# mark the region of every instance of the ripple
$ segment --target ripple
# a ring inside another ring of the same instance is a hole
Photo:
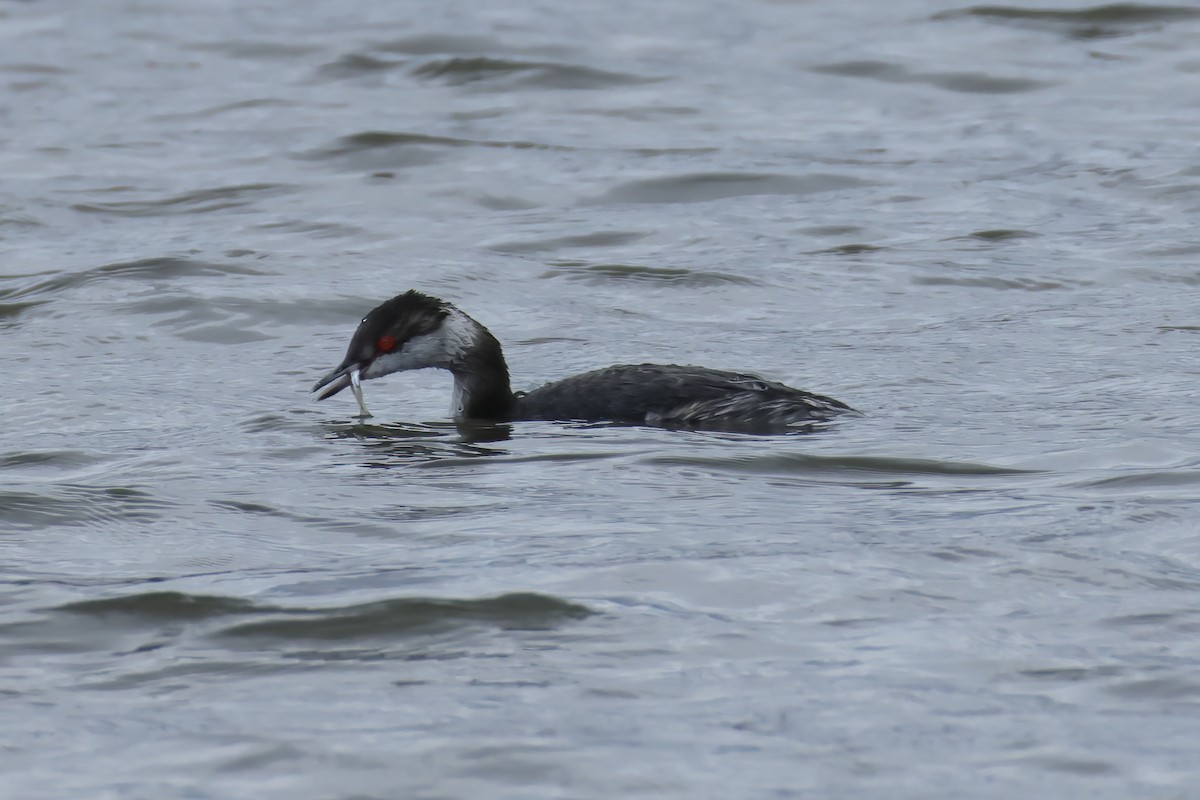
[[[821,456],[793,453],[722,458],[695,456],[657,456],[644,459],[644,463],[672,466],[697,467],[726,472],[748,472],[764,474],[829,474],[850,472],[885,475],[971,475],[984,476],[1037,474],[1035,470],[1004,467],[980,463],[877,456]]]
[[[712,286],[726,284],[752,285],[756,282],[746,277],[718,272],[689,270],[684,268],[663,268],[629,264],[592,264],[576,261],[551,262],[552,269],[542,273],[541,278],[564,278],[594,283],[621,282],[686,286]]]
[[[307,640],[339,640],[409,634],[484,624],[507,630],[544,630],[566,620],[582,619],[595,613],[586,607],[551,595],[519,592],[481,598],[403,597],[347,606],[323,608],[289,608],[236,597],[193,594],[175,591],[154,591],[64,604],[49,610],[57,613],[91,618],[95,624],[115,628],[159,628],[163,623],[214,621],[254,616],[258,618],[217,627],[214,634],[225,637]]]
[[[593,452],[558,452],[524,456],[496,457],[483,461],[477,456],[482,455],[498,455],[494,453],[480,453],[472,458],[460,458],[448,457],[434,461],[430,460],[413,465],[425,468],[471,468],[485,466],[506,465],[532,463],[546,463],[551,464],[576,463],[624,458],[630,455],[625,451]]]
[[[1013,760],[1017,763],[1034,765],[1052,771],[1083,776],[1107,776],[1119,772],[1117,766],[1112,762],[1081,755],[1074,755],[1056,752],[1048,752],[1025,755]]]
[[[822,254],[841,255],[854,255],[878,251],[886,249],[885,247],[861,243],[849,243],[810,252],[814,255]]]
[[[18,77],[6,82],[7,86],[14,91],[30,91],[48,87],[54,87],[62,85],[59,78],[75,71],[51,65],[28,63],[17,63],[13,64],[0,65],[0,74],[11,74]],[[0,11],[0,20],[4,15]]]
[[[223,344],[236,344],[277,339],[280,334],[260,329],[323,321],[335,324],[354,317],[370,306],[370,301],[360,300],[329,301],[312,299],[282,300],[271,298],[249,298],[229,295],[203,296],[184,289],[164,291],[116,306],[125,313],[162,317],[154,323],[156,328],[165,328],[183,340]]]
[[[913,277],[913,285],[934,286],[956,286],[1005,290],[1040,291],[1062,290],[1070,285],[1065,282],[1027,278],[1003,278],[992,276],[964,277],[929,276]],[[1076,286],[1080,284],[1073,284],[1069,286]]]
[[[266,60],[274,60],[300,58],[318,52],[321,48],[316,45],[308,45],[294,42],[247,40],[233,40],[182,46],[186,50],[220,52],[235,58]]]
[[[977,548],[952,545],[930,551],[929,555],[942,561],[955,562],[964,562],[979,559],[995,559],[1003,557],[998,552]]]
[[[563,249],[605,247],[617,246],[637,241],[648,237],[649,233],[638,231],[623,231],[615,230],[533,239],[507,240],[486,244],[487,248],[495,252],[506,253],[529,253],[550,252]]]
[[[618,87],[650,83],[659,79],[577,65],[552,62],[518,60],[478,56],[474,57],[454,57],[430,61],[416,68],[412,73],[419,78],[439,81],[453,85],[462,85],[479,82],[493,82],[505,78],[514,85],[533,88],[586,90]]]
[[[427,144],[452,147],[468,147],[472,146],[521,149],[571,150],[572,148],[548,145],[526,141],[501,141],[475,140],[406,132],[376,131],[367,131],[338,138],[333,145],[314,152],[317,157],[326,157],[342,155],[347,153],[388,147],[418,144]]]
[[[324,609],[272,609],[274,618],[238,624],[221,631],[223,636],[299,640],[337,640],[430,632],[449,628],[486,624],[506,630],[545,630],[565,620],[585,618],[593,613],[588,608],[553,596],[531,593],[511,593],[482,599],[402,598],[340,608]]]
[[[5,215],[0,216],[0,228],[26,229],[30,230],[45,227],[44,223],[26,214],[23,210],[10,207],[0,207],[0,211]]]
[[[99,487],[67,485],[39,492],[0,492],[0,521],[20,529],[35,529],[48,526],[67,526],[105,524],[114,522],[135,523],[149,523],[161,519],[169,504],[142,490],[128,487]]]
[[[1193,257],[1200,253],[1200,242],[1183,242],[1164,245],[1154,245],[1141,248],[1136,252],[1147,256],[1169,258],[1182,256],[1187,263],[1193,261]]]
[[[443,648],[446,634],[492,629],[503,631],[546,631],[596,614],[588,607],[546,594],[515,592],[479,598],[398,597],[367,603],[321,608],[285,607],[237,597],[193,594],[176,591],[151,591],[68,603],[45,609],[41,615],[0,622],[0,636],[8,647],[25,654],[98,652],[130,657],[172,646],[186,647],[199,636],[220,640],[228,656],[231,644],[242,650],[263,648],[275,655],[292,643],[293,659],[272,658],[269,662],[214,657],[207,651],[203,659],[130,660],[131,670],[88,685],[93,688],[122,688],[167,678],[206,673],[237,674],[288,671],[297,667],[296,657],[305,662],[387,657],[416,659],[453,658],[467,654]]]
[[[811,69],[815,72],[839,76],[865,78],[891,83],[920,83],[955,92],[990,94],[1013,93],[1035,91],[1054,85],[1055,83],[1031,79],[998,77],[978,72],[914,72],[901,65],[883,61],[863,60],[818,66]]]
[[[579,109],[574,112],[583,115],[590,115],[625,119],[641,122],[656,122],[664,120],[671,120],[682,117],[699,115],[703,113],[700,108],[685,106],[654,105],[650,106],[621,107],[617,108],[591,108]],[[694,148],[694,150],[706,152],[717,152],[721,148],[713,147],[707,148]]]
[[[8,327],[16,324],[16,318],[25,311],[40,305],[46,301],[28,301],[30,302],[12,303],[0,303],[0,327]]]
[[[683,155],[688,156],[713,154],[721,151],[719,147],[698,146],[696,147],[648,147],[626,148],[624,152],[646,158],[654,158],[662,156],[676,156]]]
[[[314,410],[306,410],[294,410],[287,414],[272,412],[260,414],[243,421],[239,425],[240,429],[248,433],[264,433],[282,431],[307,431],[311,429],[310,418],[318,413]],[[308,381],[308,373],[299,373]]]
[[[373,50],[377,51],[401,53],[408,55],[476,55],[488,53],[514,53],[555,52],[565,49],[559,46],[535,48],[514,47],[494,38],[475,35],[433,33],[415,35],[373,45]]]
[[[1107,477],[1082,483],[1078,486],[1110,490],[1116,492],[1126,492],[1143,493],[1149,490],[1196,487],[1200,482],[1200,471],[1190,470],[1174,470],[1170,471],[1152,471]]]
[[[213,506],[238,512],[286,518],[294,518],[294,515],[277,508],[258,503],[234,500],[227,500],[218,499],[208,501]]]
[[[299,154],[295,157],[307,160],[341,162],[343,167],[359,170],[391,169],[431,164],[446,158],[448,149],[472,147],[525,150],[542,150],[565,151],[571,148],[528,141],[475,140],[406,132],[378,131],[365,131],[340,137],[327,146]]]
[[[285,231],[310,235],[314,238],[351,238],[360,236],[364,231],[361,227],[339,223],[297,219],[285,219],[257,225],[257,229]]]
[[[64,290],[103,280],[126,279],[143,281],[166,280],[176,280],[194,277],[223,277],[233,275],[260,276],[266,273],[239,265],[218,263],[175,257],[157,257],[107,264],[75,272],[63,273],[49,273],[52,277],[21,286],[0,289],[0,300],[14,300],[22,298],[56,294]]]
[[[295,102],[271,98],[257,98],[254,99],[225,103],[194,111],[179,112],[157,115],[151,118],[160,121],[181,121],[203,119],[243,110],[265,108],[290,108],[298,106]]]
[[[995,242],[1036,238],[1042,235],[1035,232],[1017,229],[989,229],[972,232],[962,237],[953,238],[978,240],[988,242]]]
[[[72,450],[43,450],[45,451],[15,452],[0,455],[0,470],[13,469],[20,469],[38,466],[51,466],[57,469],[87,466],[97,463],[103,459],[99,457],[82,451]]]
[[[125,616],[157,621],[184,621],[206,619],[254,612],[260,608],[253,601],[220,596],[197,595],[171,591],[157,591],[63,604],[53,609],[58,612],[104,618]]]
[[[246,206],[261,197],[273,196],[293,191],[294,187],[285,184],[261,183],[227,186],[198,190],[168,197],[144,200],[72,204],[71,208],[76,211],[122,217],[170,216],[207,213]]]
[[[319,530],[337,533],[348,533],[379,538],[395,539],[397,535],[395,528],[386,524],[335,517],[302,515],[264,504],[232,499],[209,499],[209,504],[215,508],[232,513],[249,515],[255,517],[270,517],[287,520]],[[406,506],[403,513],[393,513],[383,514],[376,511],[376,517],[382,522],[387,522],[397,519],[425,519],[426,515],[415,509]],[[324,452],[312,447],[313,451],[304,455],[320,456]],[[446,515],[450,516],[457,512],[452,511]]]
[[[1172,677],[1162,677],[1121,682],[1108,687],[1108,691],[1117,696],[1139,700],[1186,701],[1193,705],[1200,700],[1200,682]]]
[[[1089,680],[1108,679],[1125,671],[1123,667],[1112,665],[1103,666],[1059,666],[1023,669],[1016,673],[1023,678],[1040,682],[1073,683]]]
[[[845,175],[817,173],[805,175],[792,175],[769,173],[720,172],[716,173],[697,173],[632,181],[617,185],[595,200],[601,203],[696,203],[735,197],[765,195],[803,195],[870,186],[871,182]]]
[[[813,236],[841,236],[863,232],[862,226],[850,225],[821,225],[801,228],[801,232]]]
[[[444,427],[424,426],[426,425],[368,422],[356,419],[352,422],[330,422],[322,425],[326,438],[335,440],[339,439],[370,440],[380,442],[406,442],[413,440],[443,439],[448,432]]]
[[[54,65],[30,63],[12,63],[0,65],[0,73],[35,74],[51,74],[55,75],[66,74],[73,71]]]
[[[352,440],[363,445],[356,458],[363,467],[387,470],[399,466],[437,466],[462,460],[475,461],[500,455],[502,451],[485,445],[508,441],[511,437],[511,424],[464,422],[425,425],[370,423],[355,419],[346,421],[333,421],[323,424],[325,438],[332,440]]]
[[[1112,38],[1160,28],[1169,23],[1200,18],[1200,9],[1192,7],[1128,3],[1115,3],[1075,9],[1054,9],[1002,6],[978,6],[936,13],[931,19],[942,20],[974,17],[988,21],[1030,29],[1049,31],[1080,39]]]
[[[317,71],[318,75],[324,78],[336,80],[372,75],[386,72],[399,68],[405,64],[406,60],[386,59],[364,54],[347,54],[332,62],[320,66]]]

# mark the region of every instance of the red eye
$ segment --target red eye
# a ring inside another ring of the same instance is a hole
[[[377,340],[376,345],[377,350],[381,352],[389,352],[394,349],[396,342],[395,337],[384,335]]]

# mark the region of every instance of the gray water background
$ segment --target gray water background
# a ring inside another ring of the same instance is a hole
[[[1197,797],[1200,730],[1200,441],[1196,400],[1200,250],[1200,6],[969,5],[939,0],[772,2],[227,2],[43,0],[0,4],[0,587],[0,766],[6,798],[930,798]],[[659,361],[748,370],[845,400],[866,414],[811,435],[770,437],[524,422],[483,441],[448,425],[449,376],[411,372],[365,386],[375,419],[359,423],[348,395],[314,405],[306,390],[338,361],[361,313],[410,286],[456,301],[504,341],[517,388],[611,363]]]

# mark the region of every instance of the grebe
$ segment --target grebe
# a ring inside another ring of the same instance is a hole
[[[390,299],[367,313],[354,333],[344,361],[312,387],[321,401],[352,385],[365,415],[357,382],[398,372],[432,367],[449,370],[454,377],[452,412],[456,420],[510,421],[515,420],[605,421],[685,427],[749,430],[776,430],[823,421],[854,409],[837,400],[799,390],[752,375],[690,366],[644,364],[612,366],[550,383],[526,393],[511,391],[508,368],[498,340],[482,325],[450,303],[412,290]]]

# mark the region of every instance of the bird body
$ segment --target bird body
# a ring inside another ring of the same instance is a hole
[[[854,410],[840,401],[747,374],[690,366],[645,364],[613,366],[562,379],[527,392],[512,393],[507,365],[499,342],[485,327],[448,302],[409,290],[368,312],[353,336],[344,362],[313,386],[321,401],[352,384],[352,379],[373,379],[399,371],[433,367],[449,370],[456,378],[451,411],[456,419],[503,421],[519,420],[606,421],[697,428],[779,430],[820,422]]]
[[[689,427],[704,427],[707,423],[719,420],[726,426],[743,422],[750,425],[783,426],[812,422],[851,410],[847,405],[835,400],[799,390],[752,375],[692,366],[642,364],[612,366],[553,382],[518,397],[518,413],[524,419],[559,419],[563,409],[569,409],[575,418],[587,420],[609,420]]]

